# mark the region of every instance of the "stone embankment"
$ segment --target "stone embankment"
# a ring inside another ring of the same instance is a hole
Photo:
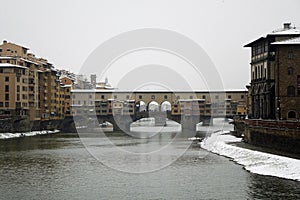
[[[300,153],[300,121],[282,121],[270,120],[248,119],[243,120],[239,119],[235,119],[233,123],[234,123],[235,131],[237,135],[244,135],[244,141],[253,145],[262,146],[282,151],[294,153]]]

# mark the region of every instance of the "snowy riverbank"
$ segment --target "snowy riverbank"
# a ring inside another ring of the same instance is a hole
[[[228,135],[229,131],[219,131],[206,138],[200,143],[202,148],[217,154],[231,158],[234,161],[244,166],[246,170],[250,171],[250,172],[262,175],[268,175],[273,176],[300,181],[300,160],[282,156],[251,150],[231,145],[228,143],[241,142],[241,138],[237,138],[231,135]]]
[[[58,130],[54,130],[52,131],[48,130],[44,130],[42,131],[36,131],[20,133],[0,133],[0,139],[6,139],[15,138],[24,137],[40,135],[51,134],[61,132]]]

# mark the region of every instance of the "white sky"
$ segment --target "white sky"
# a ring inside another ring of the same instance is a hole
[[[244,89],[249,82],[249,71],[250,53],[249,49],[243,48],[243,45],[277,28],[281,28],[283,22],[290,22],[300,28],[299,0],[210,0],[205,1],[199,0],[111,0],[104,1],[98,0],[86,0],[82,1],[70,0],[28,0],[24,1],[12,0],[1,0],[0,25],[0,40],[5,40],[29,47],[36,56],[46,58],[58,68],[69,69],[74,72],[78,72],[90,53],[103,42],[121,33],[141,28],[158,28],[171,30],[184,35],[195,41],[206,51],[221,75],[226,89]],[[117,84],[115,77],[108,77],[112,85]]]

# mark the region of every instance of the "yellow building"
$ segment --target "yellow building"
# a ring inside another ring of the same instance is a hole
[[[20,116],[29,118],[30,121],[49,120],[57,120],[62,119],[67,115],[71,114],[70,108],[71,102],[71,91],[73,83],[68,82],[61,85],[58,72],[53,65],[43,58],[38,58],[33,54],[28,52],[28,48],[12,43],[3,40],[3,44],[0,45],[0,93],[5,95],[0,95],[0,115],[9,115],[12,117]]]

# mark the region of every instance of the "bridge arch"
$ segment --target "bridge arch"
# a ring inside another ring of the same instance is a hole
[[[168,101],[163,101],[160,106],[160,110],[164,112],[171,111],[172,110],[172,106],[170,102]]]
[[[135,111],[138,112],[146,112],[147,110],[147,106],[145,102],[141,100],[141,101],[136,102],[135,105]]]
[[[153,100],[154,101],[149,102],[148,107],[148,111],[151,112],[156,112],[160,111],[160,106],[157,102]]]

